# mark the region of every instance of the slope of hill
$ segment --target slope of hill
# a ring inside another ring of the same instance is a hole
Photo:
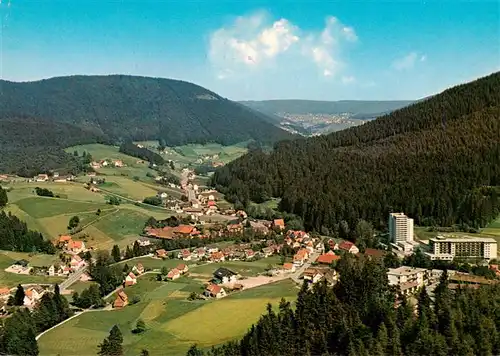
[[[307,228],[319,230],[327,228],[344,235],[354,237],[353,229],[359,219],[368,219],[378,227],[385,227],[389,211],[402,210],[415,218],[417,224],[434,225],[469,224],[475,226],[483,225],[500,212],[499,190],[488,187],[500,185],[500,72],[473,82],[455,87],[426,100],[401,109],[363,125],[320,137],[280,143],[271,154],[253,151],[216,172],[214,182],[231,200],[246,203],[250,200],[260,202],[271,197],[281,197],[280,209],[301,216]]]
[[[226,99],[206,89],[191,83],[176,80],[118,75],[109,76],[76,76],[55,78],[33,82],[18,83],[1,81],[2,91],[0,98],[0,116],[7,114],[20,114],[38,118],[49,118],[56,121],[68,123],[94,130],[113,140],[129,139],[136,140],[163,139],[168,146],[189,143],[217,142],[224,144],[231,144],[252,139],[268,143],[289,137],[289,134],[269,124],[263,114]]]
[[[81,162],[71,155],[64,152],[62,148],[74,145],[95,142],[107,143],[107,139],[100,133],[70,124],[22,116],[13,116],[7,115],[0,118],[0,173],[15,173],[21,176],[30,176],[56,168],[61,169],[61,173],[70,172],[74,173],[81,168]]]
[[[368,121],[408,105],[413,101],[357,101],[353,100],[337,101],[290,100],[269,100],[267,101],[245,101],[241,103],[251,108],[266,114],[274,124],[290,132],[300,134],[306,136],[315,136],[321,134],[326,134],[347,128],[364,124]]]

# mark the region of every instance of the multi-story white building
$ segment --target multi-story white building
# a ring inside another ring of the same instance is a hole
[[[493,238],[475,237],[452,237],[436,236],[438,237],[429,239],[429,245],[431,250],[428,254],[432,260],[452,260],[456,257],[467,258],[481,258],[489,261],[497,258],[497,242]]]
[[[403,213],[391,213],[389,219],[389,229],[390,239],[392,243],[413,242],[413,219],[409,218]]]

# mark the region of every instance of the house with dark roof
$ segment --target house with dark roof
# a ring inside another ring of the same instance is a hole
[[[224,284],[233,282],[237,280],[237,273],[234,272],[226,268],[222,267],[220,268],[219,268],[213,273],[214,279],[220,283]]]

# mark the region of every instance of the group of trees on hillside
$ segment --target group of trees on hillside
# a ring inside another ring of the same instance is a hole
[[[397,299],[394,291],[388,284],[385,266],[382,261],[355,257],[348,254],[336,265],[341,277],[335,287],[328,287],[325,282],[320,282],[310,289],[304,284],[297,297],[294,308],[286,299],[280,302],[278,310],[269,305],[266,312],[241,340],[213,348],[208,352],[204,352],[193,345],[187,356],[221,356],[298,355],[381,356],[385,355],[402,356],[434,355],[438,356],[459,355],[495,355],[500,353],[500,321],[497,316],[497,309],[500,305],[500,286],[496,284],[475,289],[466,287],[453,291],[449,289],[447,273],[444,273],[434,293],[433,301],[423,287],[417,296],[418,304],[416,314],[410,301],[402,297]],[[399,306],[395,308],[396,299]]]
[[[6,213],[5,211],[0,211],[0,249],[13,251],[26,252],[41,252],[50,254],[54,254],[56,250],[53,244],[48,240],[46,240],[40,232],[29,230],[25,222],[22,221],[18,218],[10,213]]]
[[[143,147],[139,147],[131,141],[126,141],[120,145],[119,152],[148,161],[152,164],[162,165],[166,162],[159,154],[152,151],[148,149]]]
[[[361,126],[315,138],[277,143],[272,153],[255,150],[217,170],[213,178],[213,185],[231,201],[246,206],[252,201],[259,203],[274,197],[281,198],[279,209],[299,216],[307,229],[319,231],[324,227],[338,233],[344,224],[354,237],[354,227],[359,219],[371,221],[377,229],[386,227],[389,212],[404,211],[415,219],[415,224],[446,226],[457,224],[466,224],[471,227],[483,226],[500,213],[500,119],[500,72],[472,83],[450,89],[441,94],[390,114]]]
[[[111,143],[100,134],[74,125],[20,115],[0,114],[0,172],[16,174],[25,177],[30,177],[56,169],[62,174],[76,174],[90,168],[82,162],[81,157],[76,157],[65,152],[64,148],[75,145],[89,143]]]
[[[42,297],[39,303],[32,311],[22,308],[14,311],[13,315],[5,319],[3,327],[0,333],[0,354],[5,355],[14,355],[35,356],[39,354],[38,346],[35,338],[37,334],[44,331],[66,319],[73,314],[69,307],[67,299],[59,293],[59,288],[56,284],[53,292],[46,292]],[[20,297],[24,299],[24,290],[19,285]]]

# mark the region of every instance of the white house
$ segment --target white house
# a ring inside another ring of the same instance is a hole
[[[36,305],[43,295],[45,291],[41,287],[37,286],[29,288],[25,291],[24,304],[25,307],[31,308]]]
[[[237,274],[234,272],[226,268],[222,267],[216,270],[213,274],[213,275],[216,280],[220,280],[222,284],[225,284],[235,282],[237,279]]]

